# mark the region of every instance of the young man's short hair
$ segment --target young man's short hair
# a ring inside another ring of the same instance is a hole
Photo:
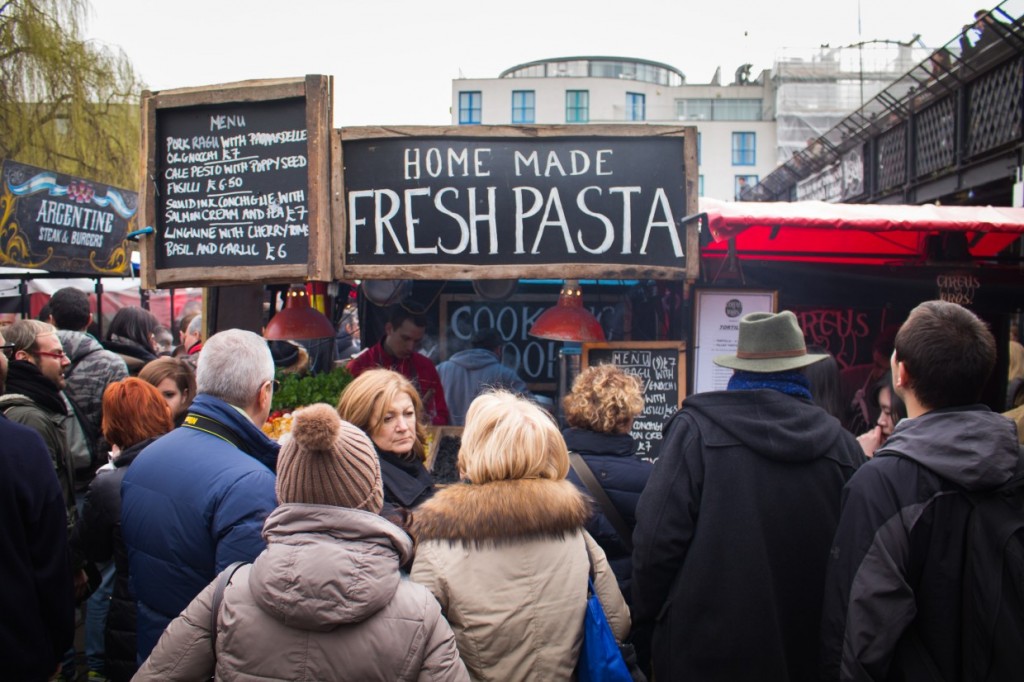
[[[88,295],[81,290],[71,287],[66,287],[54,292],[49,301],[50,313],[57,328],[65,330],[81,331],[88,327],[90,319],[90,305]]]
[[[914,308],[898,332],[895,342],[895,354],[897,361],[903,363],[909,378],[909,387],[923,407],[934,409],[972,404],[977,402],[994,368],[996,360],[996,344],[988,326],[973,313],[957,304],[940,301],[928,301]]]
[[[416,327],[425,328],[428,322],[425,312],[416,304],[399,304],[391,307],[388,314],[388,321],[392,326],[393,329],[398,329],[407,320],[411,321]]]

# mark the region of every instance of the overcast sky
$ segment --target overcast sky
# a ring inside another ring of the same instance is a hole
[[[708,83],[720,65],[723,85],[730,82],[738,65],[753,63],[753,75],[770,66],[780,49],[846,45],[869,39],[911,40],[917,34],[928,47],[937,47],[954,37],[977,9],[994,6],[971,0],[748,0],[688,2],[684,0],[436,0],[181,0],[141,3],[136,0],[91,0],[92,9],[85,31],[86,37],[123,49],[148,87],[158,90],[250,79],[326,74],[334,76],[335,96],[334,126],[396,124],[450,125],[451,81],[457,77],[492,78],[511,66],[543,58],[583,55],[629,56],[667,63],[685,72],[688,83]],[[1024,12],[1024,0],[1010,0],[1015,14]]]

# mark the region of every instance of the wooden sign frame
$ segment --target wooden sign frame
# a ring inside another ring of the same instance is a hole
[[[571,263],[472,264],[468,263],[356,264],[347,262],[348,237],[347,192],[343,147],[345,142],[376,139],[389,140],[404,138],[444,138],[476,141],[501,138],[527,141],[569,139],[592,141],[601,138],[679,138],[682,144],[683,172],[685,187],[684,216],[675,216],[678,220],[698,214],[697,133],[694,126],[616,125],[543,125],[517,126],[499,125],[495,126],[461,126],[353,127],[334,130],[331,137],[332,185],[337,189],[332,196],[332,212],[335,235],[334,271],[337,277],[344,279],[453,279],[564,278],[685,279],[691,282],[698,277],[700,262],[697,220],[692,220],[681,226],[685,235],[684,248],[685,267],[644,266],[633,264],[616,264],[613,254],[603,254],[589,262]]]
[[[687,397],[686,374],[687,362],[686,358],[687,344],[682,341],[619,341],[617,342],[598,342],[581,344],[582,355],[581,360],[581,371],[590,366],[589,358],[591,349],[626,350],[655,350],[676,349],[678,353],[678,358],[676,378],[679,389],[677,408],[682,405],[683,400]]]
[[[330,189],[330,139],[333,78],[322,74],[295,78],[244,81],[234,83],[160,91],[144,91],[142,97],[142,145],[140,192],[140,225],[158,228],[157,197],[158,140],[157,111],[220,104],[245,104],[304,97],[306,104],[307,156],[307,190],[309,238],[307,262],[298,264],[207,267],[156,268],[156,233],[145,235],[140,239],[141,283],[144,289],[172,286],[202,286],[251,283],[286,283],[310,280],[332,281]]]

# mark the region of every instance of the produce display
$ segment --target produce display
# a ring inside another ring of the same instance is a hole
[[[299,407],[322,402],[336,407],[341,393],[353,378],[346,368],[338,367],[328,372],[302,376],[292,373],[278,372],[277,379],[281,384],[272,397],[271,412],[267,421],[261,429],[271,438],[278,440],[291,430],[292,412]]]

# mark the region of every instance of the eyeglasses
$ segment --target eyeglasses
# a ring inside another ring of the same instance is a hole
[[[16,349],[16,344],[12,343],[5,343],[0,345],[0,352],[6,353]]]
[[[281,385],[280,381],[276,379],[273,379],[268,381],[265,383],[269,383],[273,391],[275,392],[279,391]]]
[[[44,351],[37,350],[29,352],[35,355],[46,356],[61,359],[65,358],[66,354],[62,350],[58,351]]]

